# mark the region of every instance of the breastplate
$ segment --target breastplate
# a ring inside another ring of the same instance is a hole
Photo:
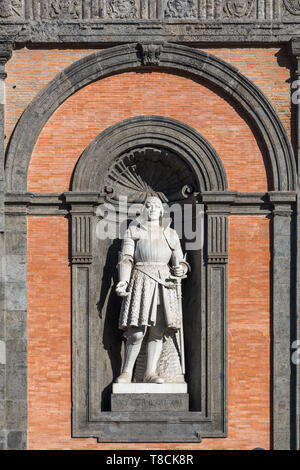
[[[136,243],[135,254],[134,258],[136,262],[146,262],[163,263],[168,264],[170,260],[172,253],[171,249],[166,241],[164,236],[162,234],[162,237],[154,239],[147,238],[143,239],[139,239]]]

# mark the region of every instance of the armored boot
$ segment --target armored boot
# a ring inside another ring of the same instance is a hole
[[[131,383],[132,380],[133,370],[135,363],[141,348],[143,338],[145,333],[145,329],[131,329],[123,335],[127,338],[125,349],[125,357],[123,369],[121,375],[116,379],[116,383]]]
[[[158,376],[156,372],[158,364],[162,349],[162,339],[155,339],[149,341],[147,345],[147,363],[146,370],[144,376],[144,382],[149,383],[155,383],[160,384],[164,383],[164,380]]]

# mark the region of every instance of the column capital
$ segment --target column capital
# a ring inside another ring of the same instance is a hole
[[[8,42],[0,42],[0,79],[5,79],[7,75],[5,71],[5,66],[8,60],[11,58],[12,54],[13,47],[12,43]]]
[[[290,51],[293,56],[298,59],[299,58],[300,60],[300,37],[298,38],[292,39],[290,42]]]
[[[298,80],[300,76],[300,38],[295,38],[290,41],[290,53],[295,63],[295,75]]]

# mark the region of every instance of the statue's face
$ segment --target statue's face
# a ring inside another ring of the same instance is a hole
[[[145,210],[147,214],[148,220],[154,221],[159,219],[162,213],[162,205],[160,199],[156,197],[148,197],[145,203]]]

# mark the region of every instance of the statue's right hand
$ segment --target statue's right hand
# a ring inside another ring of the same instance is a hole
[[[125,281],[120,281],[117,285],[115,290],[117,295],[121,297],[124,297],[128,295],[130,293],[126,291],[126,290],[128,283]]]

